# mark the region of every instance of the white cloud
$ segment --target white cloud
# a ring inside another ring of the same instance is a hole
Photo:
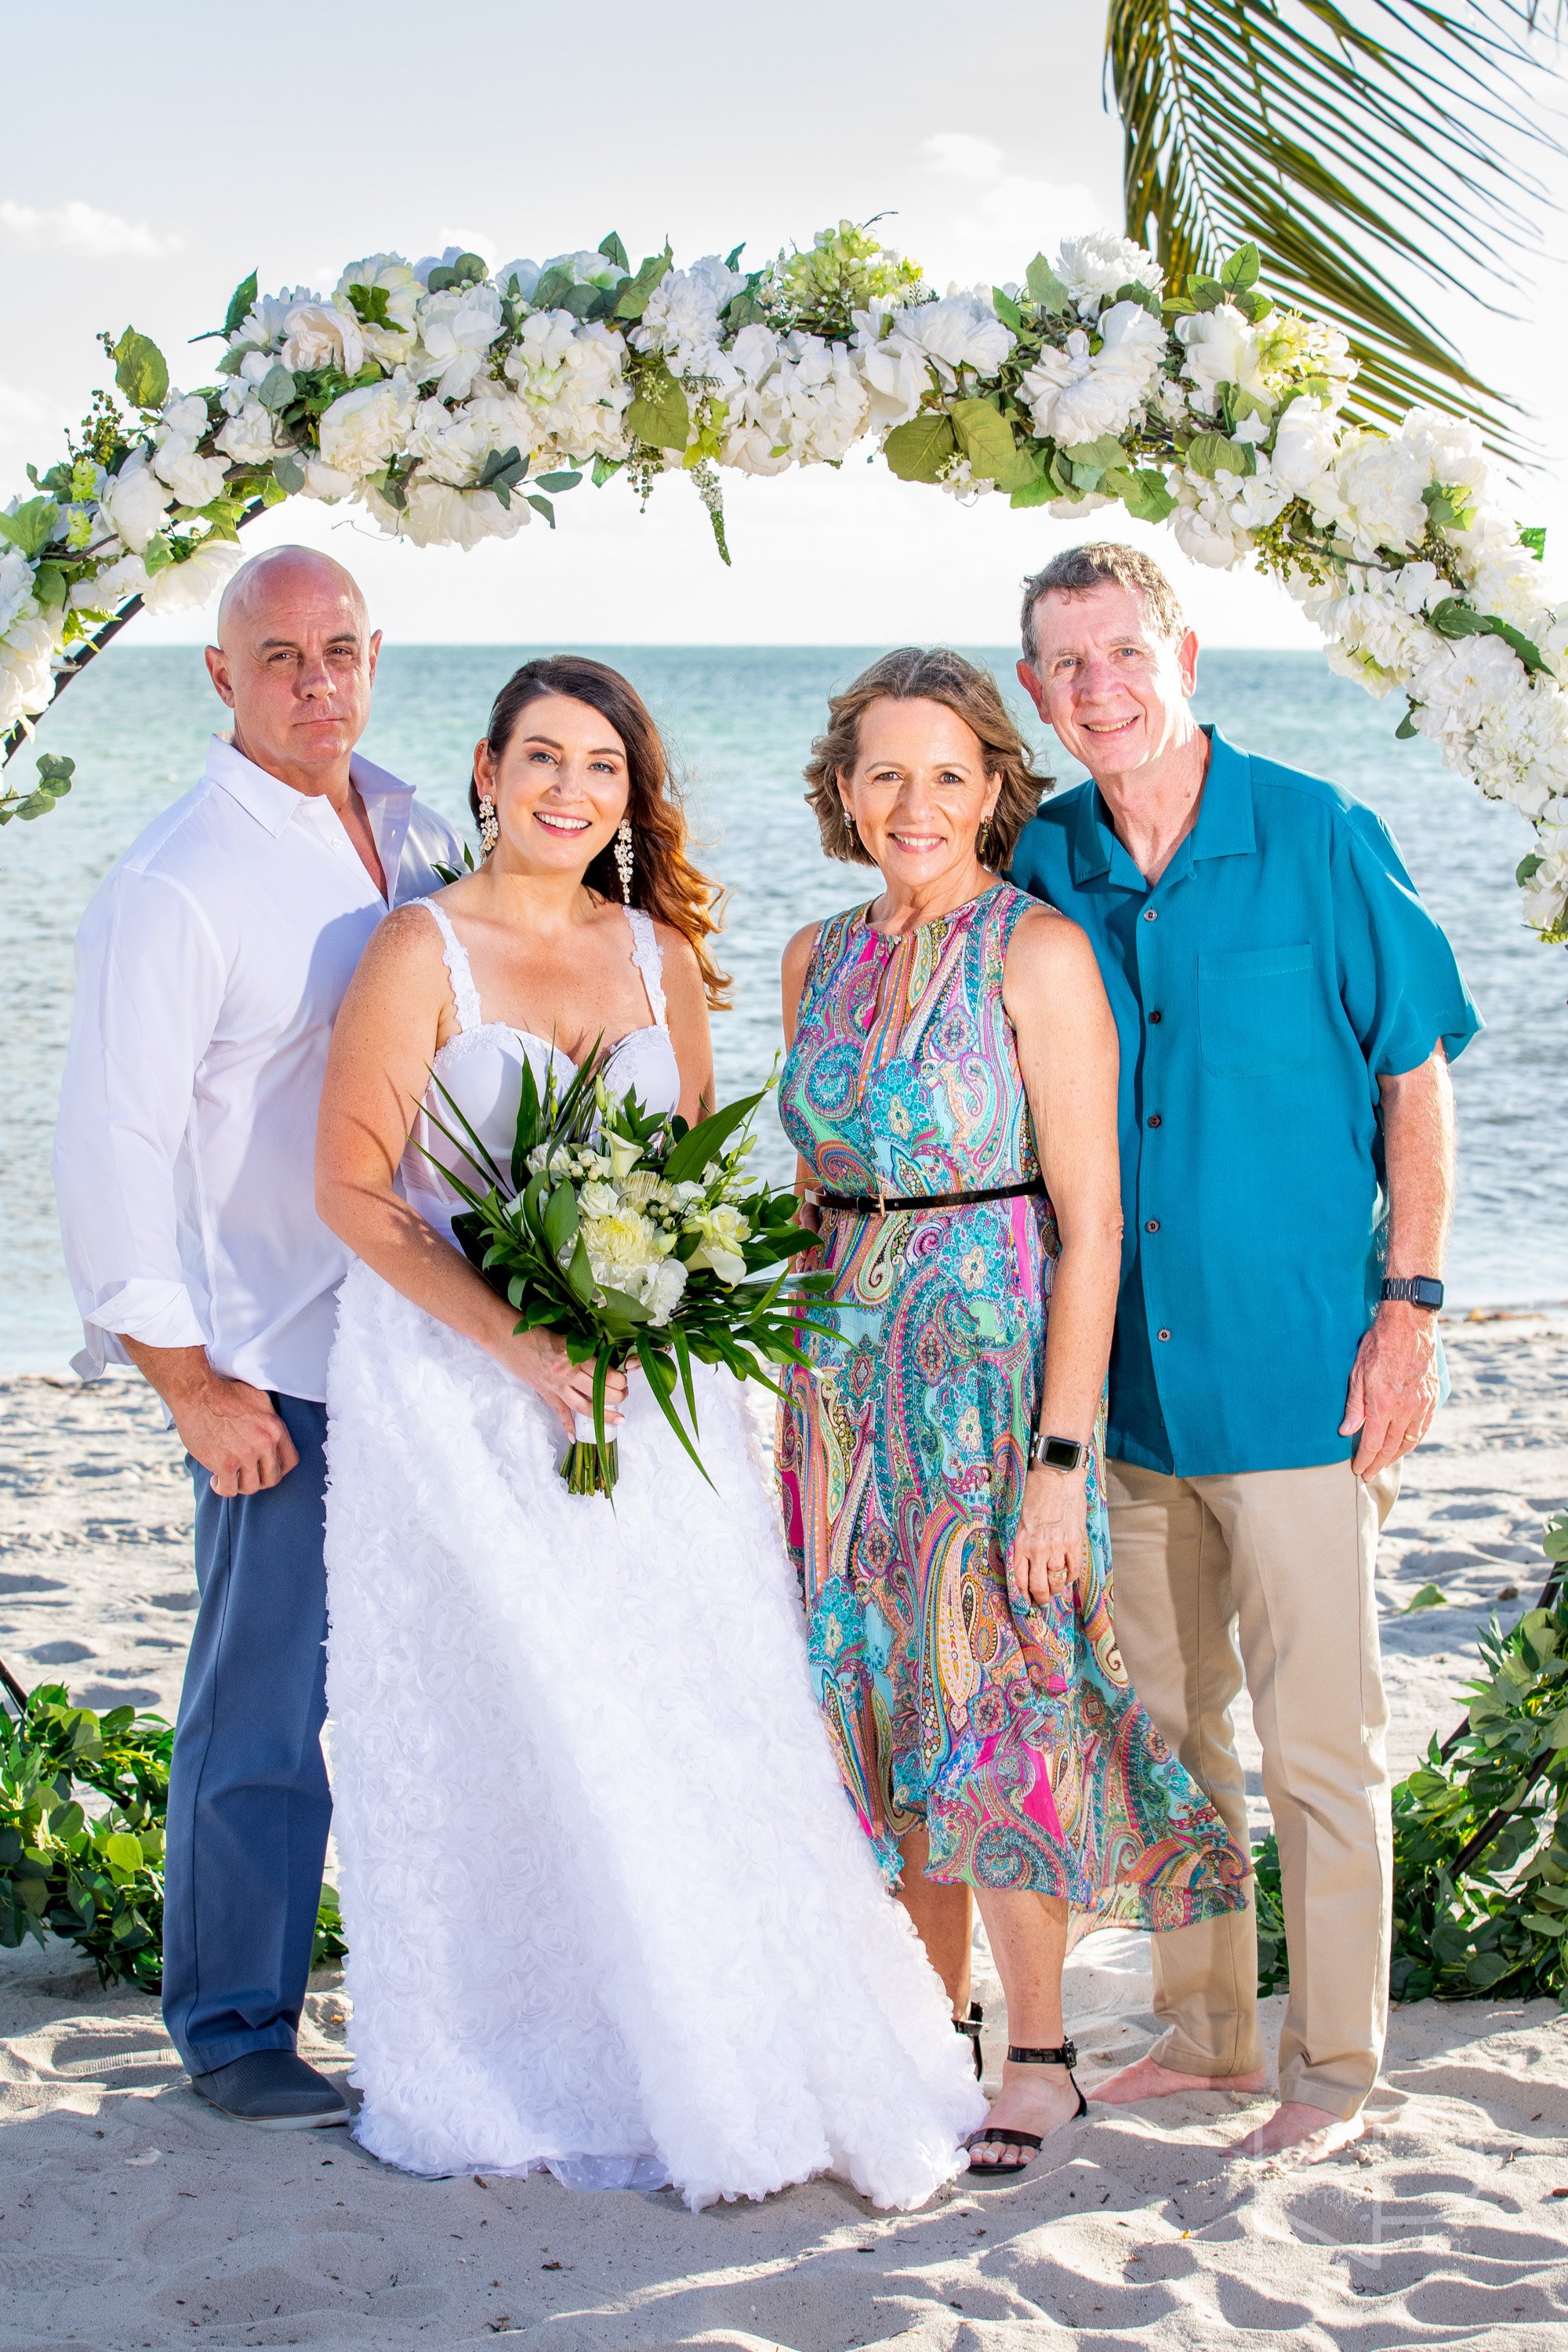
[[[184,239],[159,234],[147,224],[100,210],[77,198],[52,208],[33,206],[0,197],[0,230],[14,246],[25,250],[52,249],[96,258],[163,258],[182,249]]]
[[[922,152],[932,168],[957,176],[986,183],[1002,177],[1004,152],[992,142],[964,132],[946,131],[931,135],[923,143]]]
[[[1058,184],[1007,170],[1005,152],[992,142],[963,131],[941,131],[925,140],[922,151],[930,173],[967,184],[969,194],[963,210],[945,216],[946,236],[974,254],[977,266],[997,277],[1021,277],[1030,257],[1042,248],[1053,253],[1063,237],[1111,225],[1103,202],[1082,181]]]

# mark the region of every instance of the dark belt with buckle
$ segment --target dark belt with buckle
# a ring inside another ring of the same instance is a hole
[[[844,1194],[823,1192],[816,1195],[818,1208],[847,1213],[885,1215],[901,1212],[956,1209],[1016,1197],[1044,1197],[1046,1189],[1041,1177],[974,1192],[953,1192],[917,1195]]]

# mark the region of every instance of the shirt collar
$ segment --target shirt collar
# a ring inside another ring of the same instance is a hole
[[[205,773],[242,806],[276,838],[310,799],[241,754],[227,738],[215,734],[210,740]],[[415,789],[355,752],[350,761],[351,781],[365,803],[378,838],[402,818],[405,830]],[[370,803],[384,804],[371,811]]]
[[[1249,759],[1225,740],[1215,726],[1206,725],[1203,730],[1210,741],[1210,755],[1195,824],[1179,854],[1183,861],[1256,852],[1256,839]],[[1127,887],[1148,887],[1115,832],[1110,810],[1098,786],[1090,782],[1080,795],[1075,814],[1070,850],[1075,882],[1081,884],[1109,875]]]
[[[1250,759],[1227,742],[1212,724],[1204,730],[1210,739],[1210,758],[1195,825],[1190,837],[1194,859],[1255,853],[1257,848]]]

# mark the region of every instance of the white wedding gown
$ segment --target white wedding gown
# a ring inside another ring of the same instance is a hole
[[[678,2186],[692,2208],[836,2172],[880,2207],[914,2207],[963,2168],[962,2137],[984,2116],[969,2056],[905,1914],[889,1900],[846,1799],[808,1687],[799,1601],[733,1379],[699,1373],[700,1449],[717,1492],[699,1478],[636,1375],[622,1428],[616,1504],[571,1496],[556,1473],[564,1441],[552,1413],[491,1359],[356,1264],[344,1283],[329,1380],[329,1685],[335,1810],[363,2145],[423,2176],[550,2168],[574,2187]],[[552,1048],[482,1018],[465,955],[441,907],[426,901],[443,931],[459,1029],[435,1068],[499,1161],[507,1163],[525,1054],[542,1075]],[[678,1087],[651,921],[633,912],[635,950],[655,1019],[617,1048],[613,1076],[651,1106],[673,1108]],[[404,1185],[423,1213],[449,1232],[438,1179],[411,1152]]]

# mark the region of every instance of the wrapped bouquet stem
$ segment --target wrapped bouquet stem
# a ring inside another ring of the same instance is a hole
[[[766,1088],[689,1125],[677,1114],[645,1112],[634,1094],[611,1094],[597,1046],[564,1088],[552,1068],[542,1088],[525,1063],[510,1167],[500,1168],[446,1087],[435,1080],[455,1124],[431,1119],[466,1167],[466,1174],[427,1153],[466,1205],[453,1219],[454,1237],[486,1280],[519,1314],[517,1329],[557,1332],[574,1364],[593,1363],[593,1415],[579,1417],[560,1473],[574,1494],[609,1496],[618,1475],[618,1446],[605,1426],[605,1388],[611,1371],[637,1366],[679,1442],[703,1475],[692,1361],[721,1365],[777,1391],[769,1368],[801,1362],[799,1304],[827,1278],[794,1270],[792,1261],[816,1236],[797,1223],[795,1193],[747,1177],[752,1119]]]

